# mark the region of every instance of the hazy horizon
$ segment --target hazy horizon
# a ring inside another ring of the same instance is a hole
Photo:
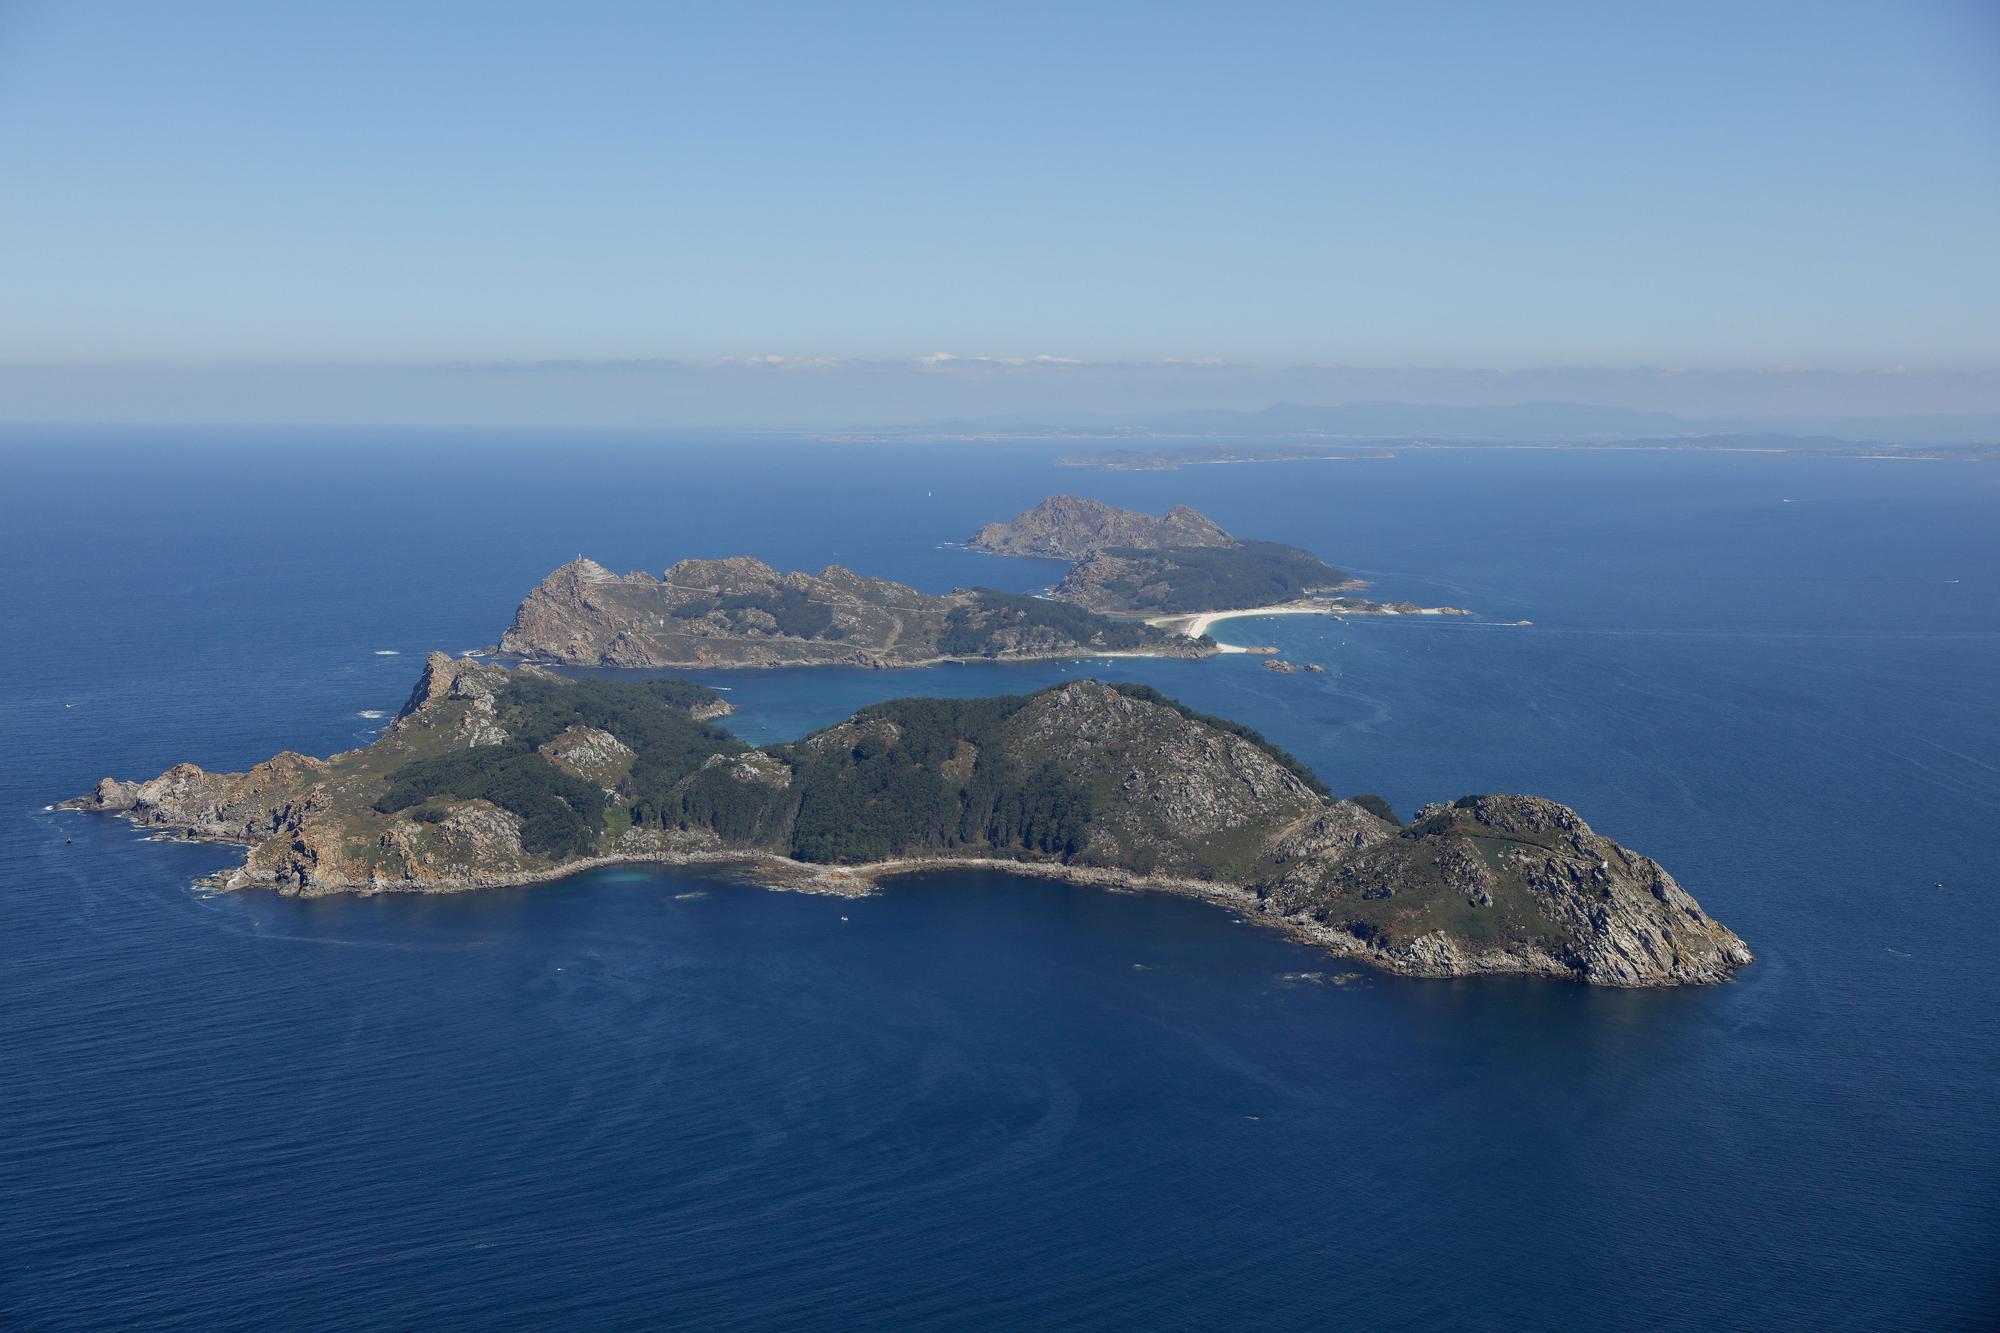
[[[310,11],[222,2],[159,8],[80,3],[0,5],[0,169],[10,200],[0,220],[0,419],[839,426],[1377,401],[1449,404],[1588,403],[1705,418],[2000,413],[2000,93],[2000,18],[1980,3],[1690,5],[1614,15],[1595,5],[1339,7],[1013,6],[1004,13],[909,7],[481,6],[476,20],[373,3]]]
[[[1490,410],[1499,434],[1516,429],[1521,407],[1591,408],[1579,430],[1610,434],[1753,430],[1834,434],[1879,431],[1944,443],[2000,440],[2000,374],[1974,371],[1711,371],[1565,368],[1520,370],[1090,362],[966,357],[868,361],[826,359],[477,362],[402,365],[0,366],[0,420],[22,423],[118,424],[505,425],[826,431],[936,427],[1175,427],[1177,416],[1261,413],[1285,404],[1332,412],[1355,407],[1400,406],[1411,431],[1452,434],[1474,408]]]

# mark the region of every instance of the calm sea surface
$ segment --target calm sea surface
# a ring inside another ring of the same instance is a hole
[[[840,447],[587,433],[8,431],[0,440],[0,894],[0,1324],[14,1328],[1147,1326],[1152,1327],[1977,1328],[2000,1316],[2000,467],[1749,456],[1514,452],[1120,474],[1057,470],[1046,447]],[[1060,569],[940,547],[1060,489],[1153,509],[1188,501],[1237,532],[1310,546],[1393,597],[1474,607],[1474,623],[1233,622],[1220,633],[1329,670],[1281,677],[1248,660],[722,673],[747,739],[788,739],[886,696],[1020,692],[1081,674],[1140,681],[1262,729],[1344,791],[1377,791],[1401,808],[1489,789],[1546,793],[1667,866],[1762,959],[1729,987],[1633,994],[1516,980],[1421,983],[1355,970],[1204,904],[959,872],[909,878],[862,902],[776,893],[699,875],[621,869],[519,892],[308,901],[188,891],[230,851],[143,842],[123,823],[44,811],[104,775],[148,776],[179,760],[237,769],[287,746],[322,755],[365,743],[407,694],[425,651],[491,644],[532,582],[580,551],[621,570],[745,552],[789,568],[838,562],[928,588],[1042,586]]]

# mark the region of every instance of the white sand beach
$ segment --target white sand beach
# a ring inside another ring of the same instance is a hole
[[[1337,617],[1466,616],[1469,612],[1453,607],[1414,607],[1407,603],[1392,605],[1355,598],[1315,598],[1268,606],[1147,618],[1146,623],[1151,627],[1197,639],[1208,633],[1213,625],[1227,620],[1275,616],[1316,615]],[[1234,645],[1218,644],[1220,652],[1240,653],[1254,650]]]

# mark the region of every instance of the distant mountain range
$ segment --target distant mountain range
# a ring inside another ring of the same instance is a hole
[[[2000,444],[2000,413],[1869,416],[1688,418],[1671,413],[1593,404],[1555,402],[1466,406],[1396,402],[1349,402],[1331,406],[1281,402],[1256,410],[1200,409],[1118,416],[1099,415],[1028,420],[1013,418],[938,421],[888,434],[1051,436],[1121,438],[1212,437],[1238,439],[1307,436],[1382,443],[1419,440],[1503,443],[1668,442],[1726,437],[1839,451],[1856,444],[1885,444],[1912,447]]]

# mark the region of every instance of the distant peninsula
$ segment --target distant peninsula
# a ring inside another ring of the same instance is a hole
[[[1381,447],[1357,448],[1350,445],[1299,444],[1286,446],[1195,445],[1149,449],[1115,449],[1086,454],[1065,455],[1054,460],[1057,467],[1095,469],[1111,471],[1171,471],[1190,466],[1266,462],[1339,461],[1394,458],[1394,451]]]
[[[1128,472],[1160,472],[1205,465],[1344,461],[1394,458],[1400,454],[1442,450],[1493,450],[1753,453],[1820,457],[1946,461],[1989,461],[2000,457],[2000,444],[1903,445],[1784,435],[1719,434],[1666,438],[1516,439],[1413,438],[1375,441],[1362,448],[1352,442],[1302,443],[1283,445],[1243,444],[1176,445],[1149,449],[1122,448],[1061,456],[1054,461],[1057,467]]]
[[[246,846],[246,862],[206,881],[216,891],[262,887],[301,897],[349,891],[446,891],[541,881],[616,862],[736,865],[766,884],[819,892],[864,893],[883,875],[948,865],[991,866],[1094,884],[1175,892],[1219,902],[1341,955],[1411,976],[1525,973],[1621,987],[1719,982],[1752,960],[1749,950],[1654,862],[1595,832],[1570,809],[1539,797],[1486,795],[1425,807],[1406,826],[1376,797],[1337,798],[1301,763],[1245,727],[1192,711],[1146,687],[1077,682],[1014,698],[892,700],[794,743],[752,749],[710,721],[727,708],[715,693],[685,681],[579,679],[434,654],[395,723],[372,745],[325,760],[287,752],[241,773],[214,774],[184,763],[144,783],[107,778],[63,808],[119,814],[162,837]]]

